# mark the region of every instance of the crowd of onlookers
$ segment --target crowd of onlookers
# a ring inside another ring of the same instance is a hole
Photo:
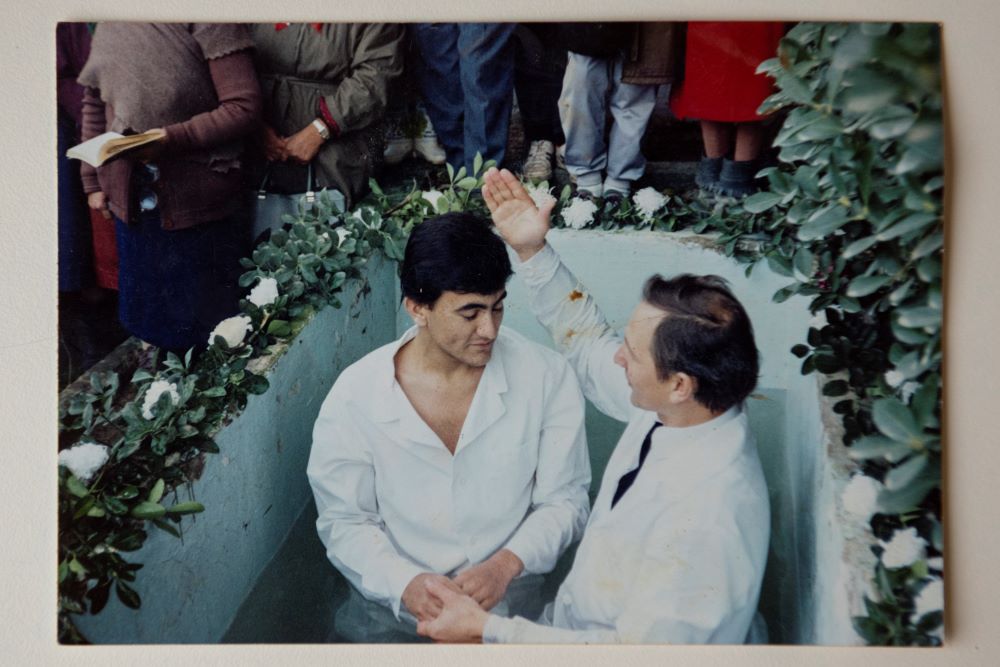
[[[738,197],[751,193],[765,142],[757,109],[771,91],[771,80],[754,72],[761,61],[773,56],[786,26],[780,23],[698,22],[500,24],[494,23],[385,24],[163,24],[111,23],[58,25],[59,181],[59,302],[84,311],[116,289],[120,322],[126,332],[169,351],[203,346],[215,323],[237,310],[239,258],[250,253],[250,193],[266,180],[269,191],[292,194],[325,188],[340,192],[347,207],[358,203],[380,164],[397,162],[411,155],[471,172],[476,154],[504,165],[515,95],[528,148],[520,171],[527,181],[549,180],[555,165],[563,166],[576,186],[575,197],[603,200],[605,207],[626,198],[647,165],[639,146],[663,85],[670,85],[669,108],[676,118],[699,120],[705,153],[697,168],[697,185],[706,192]],[[66,160],[66,148],[107,131],[127,134],[164,129],[164,138],[139,152],[96,167]]]

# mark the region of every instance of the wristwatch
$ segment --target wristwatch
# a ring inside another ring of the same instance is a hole
[[[312,125],[317,131],[321,137],[324,141],[328,140],[331,136],[330,130],[327,126],[322,120],[317,118],[312,121]]]

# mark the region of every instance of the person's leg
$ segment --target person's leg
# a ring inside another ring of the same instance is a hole
[[[555,147],[565,142],[559,118],[558,101],[561,92],[566,60],[566,51],[551,43],[542,27],[536,27],[531,24],[522,24],[517,27],[515,81],[520,115],[528,148],[522,169],[524,177],[533,181],[546,181],[551,178]]]
[[[702,120],[700,123],[705,155],[709,158],[721,158],[729,156],[734,146],[734,125],[731,123]]]
[[[560,117],[566,140],[565,161],[567,170],[576,180],[578,189],[587,191],[596,196],[601,196],[603,187],[603,172],[607,164],[608,156],[604,133],[607,94],[610,83],[609,60],[590,57],[570,52],[568,58],[559,104]]]
[[[495,160],[499,166],[505,155],[512,102],[514,70],[513,39],[514,24],[488,23],[459,24],[458,45],[460,75],[464,98],[464,158],[467,171],[472,172],[473,160],[477,152],[486,160]]]
[[[713,189],[722,195],[737,198],[746,196],[758,190],[755,177],[760,167],[758,159],[763,147],[763,127],[755,121],[746,123],[732,124],[734,140],[733,158],[723,158],[717,182]]]
[[[619,57],[614,63],[613,76],[609,104],[613,121],[609,135],[609,139],[607,176],[604,182],[605,195],[609,189],[627,196],[630,192],[632,183],[643,175],[646,163],[640,147],[641,142],[656,102],[656,86],[621,83],[622,61]]]
[[[448,162],[457,168],[465,162],[463,120],[465,104],[460,77],[458,45],[459,25],[452,23],[441,23],[437,24],[420,23],[412,25],[412,34],[420,54],[420,62],[417,69],[424,106],[437,134],[438,140],[445,150]]]
[[[760,157],[763,147],[763,139],[764,135],[763,126],[760,122],[746,122],[737,124],[733,159],[737,162],[755,160]]]

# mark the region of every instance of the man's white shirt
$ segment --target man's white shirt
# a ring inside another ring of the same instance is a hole
[[[586,396],[608,415],[629,423],[608,462],[601,486],[570,573],[539,623],[490,615],[484,631],[485,642],[534,643],[588,642],[599,643],[743,643],[754,616],[767,556],[770,520],[767,490],[756,447],[744,413],[736,406],[706,423],[686,428],[660,427],[653,432],[650,453],[634,483],[612,510],[611,502],[621,476],[637,466],[641,442],[657,417],[654,413],[632,407],[624,370],[612,361],[621,340],[611,330],[591,298],[548,245],[526,263],[513,262],[531,294],[531,308],[576,369]]]
[[[549,572],[563,551],[578,538],[587,519],[590,470],[584,431],[584,404],[576,378],[564,358],[502,327],[473,399],[453,455],[416,412],[395,378],[394,357],[399,348],[417,334],[413,327],[397,341],[377,349],[343,371],[325,400],[316,421],[307,471],[318,509],[317,530],[331,561],[364,596],[389,606],[399,618],[402,592],[414,577],[426,571],[450,575],[486,559],[503,547],[522,559],[525,575]]]

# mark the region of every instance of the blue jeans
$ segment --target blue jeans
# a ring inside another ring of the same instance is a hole
[[[474,157],[478,151],[487,160],[502,161],[505,154],[512,101],[514,60],[512,38],[515,25],[492,23],[422,23],[413,25],[413,34],[421,55],[419,79],[426,109],[448,161],[456,170],[463,165],[471,175]]]
[[[655,105],[656,86],[627,84],[621,81],[623,61],[621,57],[608,59],[596,58],[570,52],[558,106],[566,139],[565,159],[567,171],[574,176],[579,187],[600,195],[603,190],[615,190],[628,194],[632,183],[643,175],[646,163],[640,149],[640,143]],[[610,110],[613,122],[605,140],[605,118]]]

